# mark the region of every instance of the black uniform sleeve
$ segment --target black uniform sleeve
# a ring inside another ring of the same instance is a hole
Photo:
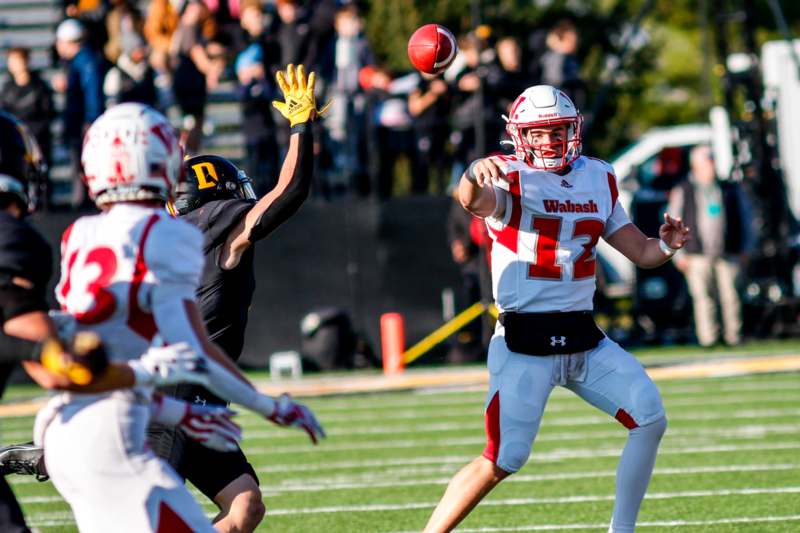
[[[6,321],[18,316],[31,312],[38,311],[42,311],[47,312],[49,308],[43,292],[35,289],[27,289],[9,282],[5,282],[0,285],[0,308],[2,311],[2,322]]]
[[[252,228],[248,239],[252,242],[262,239],[268,235],[289,218],[296,213],[309,194],[313,173],[313,138],[311,124],[303,124],[304,128],[301,130],[298,151],[294,162],[286,162],[294,165],[291,179],[286,189],[267,209]]]
[[[0,330],[0,363],[8,363],[26,360],[36,359],[40,351],[40,343],[26,340],[7,335]]]

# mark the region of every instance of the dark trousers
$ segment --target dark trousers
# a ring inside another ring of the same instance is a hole
[[[0,476],[0,530],[4,533],[31,533],[25,522],[22,511],[10,487],[4,478]]]
[[[278,153],[278,146],[274,135],[271,131],[268,135],[258,137],[254,139],[248,138],[246,158],[246,170],[253,183],[256,194],[259,198],[274,188],[277,183],[279,174]]]

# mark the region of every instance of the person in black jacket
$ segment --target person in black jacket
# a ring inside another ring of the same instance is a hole
[[[7,66],[10,78],[3,86],[0,92],[0,108],[8,112],[27,125],[37,142],[44,158],[47,167],[51,162],[52,136],[49,125],[56,115],[53,103],[53,94],[52,89],[47,82],[42,79],[37,72],[31,70],[29,63],[29,49],[18,47],[9,49],[7,59]],[[40,186],[39,197],[46,206],[48,202],[50,189],[47,177],[47,168],[43,168]]]
[[[275,187],[257,202],[250,180],[244,172],[222,157],[206,155],[188,159],[185,163],[187,181],[180,186],[171,211],[203,231],[206,261],[198,291],[198,300],[210,338],[235,361],[241,355],[249,309],[255,288],[254,257],[253,245],[267,236],[296,212],[308,196],[312,179],[313,163],[312,123],[317,115],[314,93],[315,75],[311,72],[307,84],[302,65],[296,69],[289,64],[286,74],[278,73],[277,82],[287,102],[272,103],[291,124],[289,149]],[[214,452],[187,440],[169,428],[155,426],[150,429],[150,445],[157,454],[169,461],[180,475],[189,480],[221,509],[214,526],[221,531],[253,531],[261,521],[265,512],[257,475],[241,451],[226,454]],[[203,388],[194,386],[178,386],[164,391],[170,395],[204,404],[224,405],[222,400]]]
[[[105,94],[107,107],[126,102],[136,102],[155,107],[158,99],[155,83],[156,72],[148,61],[146,44],[141,36],[135,33],[124,33],[120,40],[121,46],[121,53],[116,63],[105,76],[103,89]]]

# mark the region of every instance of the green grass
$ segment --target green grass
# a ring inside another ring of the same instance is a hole
[[[405,392],[309,399],[308,404],[316,411],[330,435],[320,447],[312,447],[299,432],[278,429],[246,412],[238,418],[246,430],[244,447],[260,476],[269,514],[260,531],[346,533],[420,531],[452,475],[484,447],[481,391]],[[663,441],[652,481],[639,518],[641,531],[738,532],[800,532],[800,374],[788,373],[659,382],[671,424]],[[462,531],[535,531],[553,529],[605,532],[613,505],[615,467],[627,433],[620,425],[561,388],[552,394],[531,459],[521,472],[499,486],[462,524]],[[46,532],[71,532],[76,530],[68,508],[50,483],[38,483],[27,477],[9,477],[31,524]],[[29,435],[32,417],[5,418],[0,427],[3,443],[23,440]],[[8,396],[17,399],[40,394],[33,388],[13,387]],[[215,507],[198,494],[209,514]]]

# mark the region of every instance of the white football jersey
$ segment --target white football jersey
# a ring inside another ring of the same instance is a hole
[[[500,311],[533,312],[578,311],[592,310],[596,281],[596,243],[601,236],[606,238],[631,221],[617,199],[618,193],[613,168],[605,162],[582,156],[571,165],[571,170],[564,175],[537,170],[513,157],[502,156],[508,167],[506,172],[514,181],[510,184],[502,182],[495,184],[495,192],[506,207],[502,220],[490,217],[485,220],[492,240],[491,261],[494,298]]]
[[[196,227],[172,217],[164,210],[128,204],[117,204],[108,211],[97,215],[82,217],[66,230],[62,238],[61,277],[56,290],[57,298],[63,310],[76,317],[79,329],[94,331],[100,335],[112,360],[120,361],[138,358],[147,350],[157,330],[153,314],[153,299],[155,290],[168,291],[177,298],[194,299],[204,260],[202,253],[202,234]]]

